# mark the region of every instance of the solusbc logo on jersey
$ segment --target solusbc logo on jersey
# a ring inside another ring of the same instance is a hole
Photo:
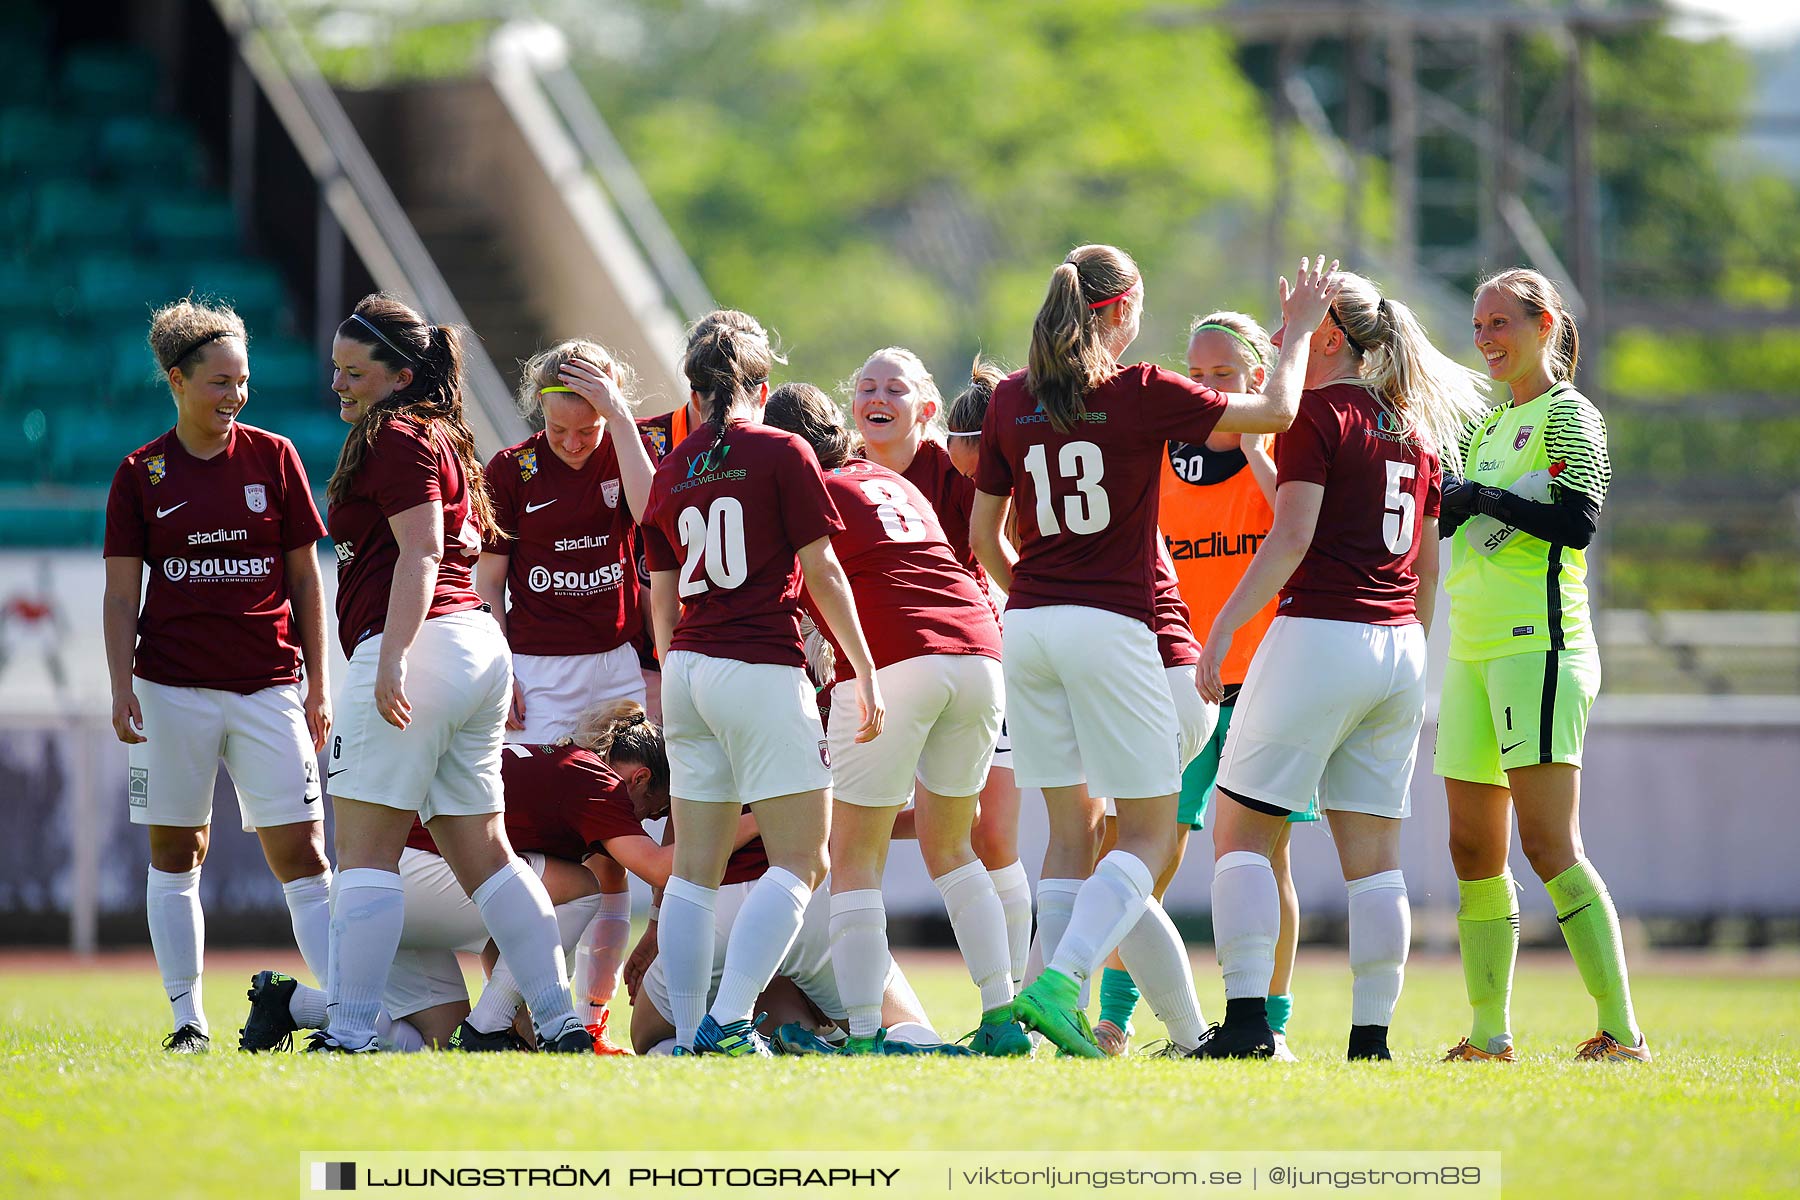
[[[162,482],[166,474],[166,462],[165,455],[151,455],[145,462],[150,484],[154,486]]]
[[[532,449],[519,451],[517,458],[522,483],[528,482],[536,475],[538,468],[536,451]]]

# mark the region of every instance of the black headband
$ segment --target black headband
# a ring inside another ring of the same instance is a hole
[[[220,330],[206,335],[192,342],[169,360],[164,366],[165,371],[176,368],[198,349],[216,340],[237,335],[234,330]]]
[[[370,331],[381,343],[410,364],[415,362],[414,357],[391,341],[378,327],[358,313],[352,313],[349,319],[358,323]]]

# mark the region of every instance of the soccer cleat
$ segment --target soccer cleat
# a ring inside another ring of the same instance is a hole
[[[162,1049],[174,1054],[197,1054],[206,1053],[210,1047],[210,1037],[196,1025],[187,1024],[167,1035],[162,1043]]]
[[[1276,1061],[1289,1062],[1298,1062],[1297,1057],[1288,1046],[1284,1033],[1276,1030],[1273,1034],[1273,1043],[1274,1051],[1271,1057]]]
[[[1107,1056],[1114,1057],[1125,1056],[1129,1051],[1131,1030],[1129,1026],[1122,1028],[1112,1021],[1104,1019],[1094,1026],[1095,1043]]]
[[[588,1054],[594,1052],[594,1037],[577,1017],[571,1016],[557,1035],[547,1041],[540,1039],[540,1052],[555,1054]]]
[[[1170,1038],[1151,1043],[1142,1049],[1137,1057],[1156,1059],[1177,1059],[1189,1057],[1192,1052],[1181,1047]]]
[[[1363,1025],[1351,1027],[1347,1047],[1347,1061],[1392,1061],[1392,1055],[1387,1042],[1387,1027],[1382,1025]]]
[[[966,1039],[973,1054],[990,1057],[1030,1057],[1033,1050],[1030,1038],[1014,1020],[1009,1005],[983,1012],[981,1024]]]
[[[717,1054],[734,1057],[754,1056],[759,1057],[772,1057],[772,1052],[765,1037],[755,1029],[754,1021],[750,1019],[732,1021],[722,1025],[709,1013],[702,1021],[695,1035],[693,1051],[696,1055]]]
[[[794,1022],[781,1025],[770,1040],[771,1050],[778,1055],[835,1055],[840,1053],[840,1047],[827,1041],[805,1025]]]
[[[380,1052],[378,1042],[372,1039],[368,1044],[360,1048],[353,1048],[342,1045],[334,1040],[325,1030],[317,1030],[310,1035],[308,1043],[303,1052],[308,1053],[335,1054],[372,1054]]]
[[[915,1043],[889,1040],[887,1028],[879,1028],[874,1036],[866,1038],[850,1037],[839,1052],[843,1055],[904,1056],[936,1055],[943,1056],[973,1056],[975,1052],[967,1047],[948,1043]]]
[[[1055,970],[1047,969],[1014,999],[1011,1010],[1013,1018],[1025,1027],[1037,1030],[1062,1051],[1074,1057],[1101,1058],[1106,1057],[1096,1044],[1085,1013],[1076,1007],[1080,989],[1073,979]]]
[[[1218,1058],[1246,1059],[1253,1058],[1274,1058],[1274,1034],[1265,1023],[1259,1027],[1246,1021],[1235,1025],[1228,1023],[1214,1023],[1202,1034],[1196,1046],[1187,1056],[1195,1059]]]
[[[1509,1045],[1499,1052],[1486,1051],[1474,1046],[1468,1039],[1464,1038],[1446,1053],[1441,1061],[1446,1062],[1464,1061],[1469,1062],[1517,1062],[1517,1056],[1514,1048]]]
[[[585,1026],[593,1041],[593,1050],[596,1055],[609,1056],[630,1056],[634,1053],[629,1048],[618,1045],[610,1040],[607,1035],[608,1010],[601,1008],[598,1022]]]
[[[259,1052],[275,1050],[290,1050],[298,1027],[291,1016],[290,1001],[297,986],[295,978],[274,971],[262,971],[253,976],[247,995],[251,1007],[244,1026],[240,1030],[239,1049],[245,1052]]]
[[[465,1019],[457,1025],[449,1040],[447,1048],[452,1051],[473,1052],[529,1052],[533,1048],[511,1025],[495,1032],[485,1032],[477,1030]]]
[[[1575,1056],[1578,1061],[1610,1061],[1648,1064],[1654,1060],[1648,1047],[1647,1038],[1641,1035],[1636,1046],[1625,1046],[1610,1035],[1602,1031],[1581,1043]]]

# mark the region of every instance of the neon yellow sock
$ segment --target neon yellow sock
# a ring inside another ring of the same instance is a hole
[[[1467,995],[1474,1015],[1469,1041],[1477,1048],[1495,1054],[1511,1046],[1509,1006],[1519,939],[1519,906],[1510,872],[1486,879],[1458,882],[1459,898],[1458,925],[1461,956]]]
[[[1614,905],[1601,877],[1584,858],[1544,885],[1556,908],[1561,929],[1589,993],[1596,1000],[1599,1028],[1625,1045],[1636,1045],[1642,1038],[1632,1008],[1619,924]]]

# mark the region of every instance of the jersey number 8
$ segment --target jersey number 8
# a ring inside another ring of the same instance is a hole
[[[876,504],[876,514],[888,536],[894,541],[914,541],[924,539],[928,534],[925,522],[902,490],[883,480],[863,480],[860,487],[867,498]]]
[[[1096,533],[1106,528],[1110,521],[1110,502],[1100,483],[1105,468],[1101,449],[1092,442],[1078,441],[1065,444],[1058,453],[1058,469],[1061,477],[1073,481],[1077,492],[1063,499],[1063,523],[1058,522],[1052,498],[1046,448],[1043,444],[1033,445],[1024,457],[1024,464],[1032,479],[1036,497],[1036,516],[1040,535],[1055,535],[1064,532],[1083,535]]]
[[[742,504],[736,497],[724,496],[715,499],[704,515],[698,507],[684,508],[678,517],[677,526],[685,557],[679,580],[678,595],[684,599],[704,593],[712,586],[732,590],[746,581],[748,570]],[[705,560],[705,579],[697,577],[703,551]]]

